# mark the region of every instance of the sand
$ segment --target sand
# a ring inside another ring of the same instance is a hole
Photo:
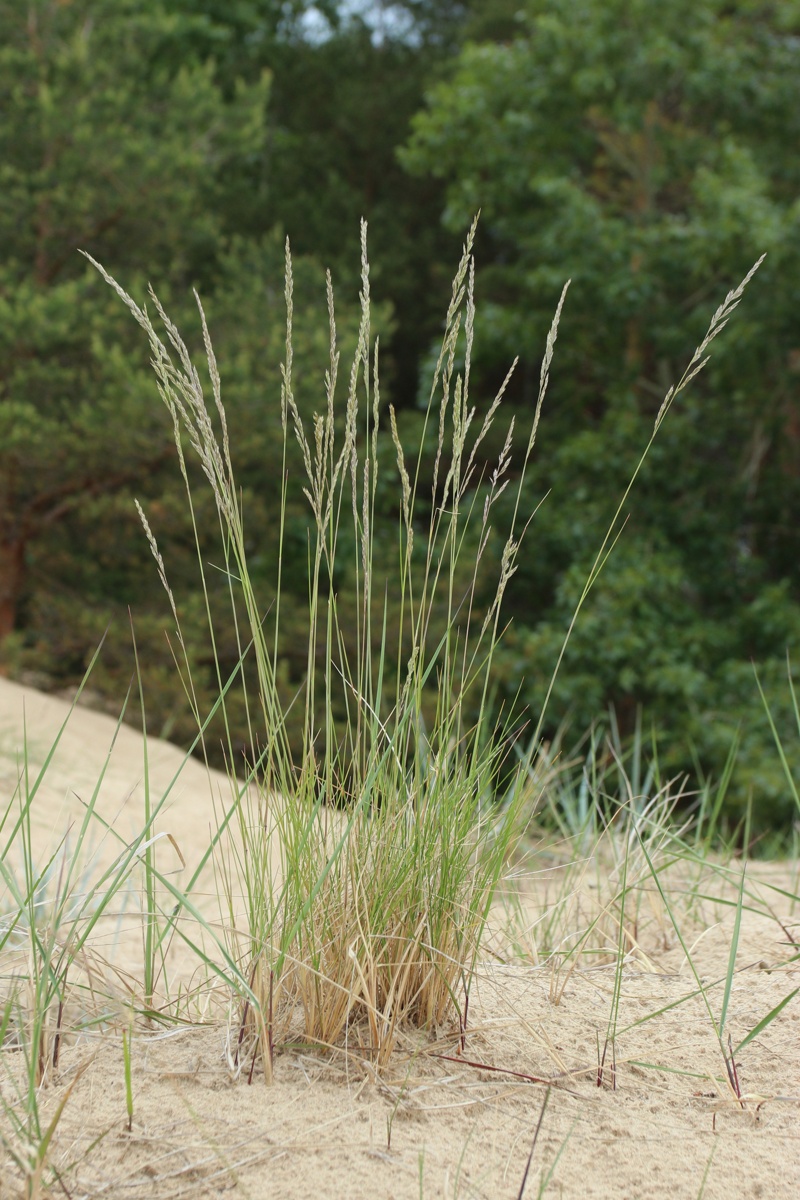
[[[647,1198],[795,1197],[800,1194],[800,993],[736,1057],[742,1101],[727,1087],[718,1041],[697,985],[661,900],[651,887],[638,943],[630,948],[621,977],[615,1071],[608,1062],[598,1087],[598,1048],[605,1040],[614,995],[615,967],[602,956],[568,975],[555,959],[535,951],[560,864],[544,852],[531,860],[536,873],[523,883],[519,912],[530,933],[509,940],[507,913],[498,907],[491,954],[481,963],[471,994],[469,1028],[463,1048],[452,1028],[404,1038],[391,1069],[381,1078],[358,1048],[356,1031],[342,1053],[323,1057],[295,1048],[277,1054],[274,1086],[234,1078],[227,1061],[230,1031],[216,1006],[188,1005],[191,1024],[135,1030],[132,1053],[134,1124],[128,1133],[120,1036],[90,1033],[66,1045],[41,1097],[44,1114],[52,1112],[72,1084],[49,1156],[63,1177],[50,1194],[76,1197],[345,1197],[518,1197],[543,1100],[549,1097],[523,1195],[538,1196],[544,1172],[545,1196]],[[57,847],[91,795],[112,741],[114,746],[97,809],[129,841],[143,810],[143,738],[104,715],[76,708],[31,809],[36,853]],[[800,984],[800,915],[787,892],[797,894],[797,863],[754,864],[743,917],[727,1023],[735,1045]],[[180,886],[202,858],[229,781],[192,761],[184,765],[157,826],[172,836],[185,865],[166,836],[158,843],[160,859]],[[43,762],[70,706],[0,678],[0,788],[6,802],[17,783],[24,710],[28,733],[29,776]],[[736,886],[714,877],[714,898],[680,909],[693,961],[706,984],[725,978],[735,915]],[[108,986],[124,990],[125,971],[134,972],[138,940],[135,914],[126,909],[102,935]],[[148,756],[153,795],[160,795],[184,762],[180,750],[151,741]],[[121,844],[108,835],[95,845],[96,865],[112,861]],[[0,1198],[20,1194],[17,1176],[0,1170]],[[4,1095],[22,1056],[5,1051]],[[722,983],[709,992],[713,1010],[720,1012]],[[213,917],[211,874],[202,887]],[[580,904],[591,905],[593,883]]]

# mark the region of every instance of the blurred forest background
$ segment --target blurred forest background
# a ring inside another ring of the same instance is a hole
[[[367,218],[381,357],[381,402],[395,404],[402,441],[417,444],[432,362],[464,234],[478,208],[476,349],[471,399],[484,412],[515,355],[520,356],[507,407],[528,427],[547,330],[564,280],[572,278],[526,503],[538,509],[505,603],[511,625],[498,660],[494,705],[538,714],[579,591],[666,391],[680,376],[717,305],[764,250],[768,256],[703,374],[672,410],[630,502],[628,524],[581,617],[554,691],[545,734],[568,722],[567,745],[612,711],[624,735],[656,728],[662,771],[718,776],[739,738],[731,820],[752,795],[759,824],[787,825],[793,809],[757,690],[753,660],[788,746],[794,729],[786,662],[800,635],[800,0],[362,0],[0,0],[0,671],[57,690],[76,684],[107,627],[109,635],[89,686],[116,712],[134,669],[127,606],[133,613],[151,731],[187,743],[195,730],[164,632],[173,621],[132,502],[138,496],[158,537],[205,701],[216,694],[192,537],[169,419],[158,399],[141,330],[77,250],[88,250],[140,301],[150,281],[183,333],[201,347],[191,287],[202,293],[221,370],[254,567],[265,611],[274,599],[280,449],[279,366],[284,354],[283,243],[288,234],[296,261],[295,354],[297,403],[308,416],[323,404],[327,341],[324,268],[332,270],[343,343],[351,344],[358,320],[359,218]],[[307,513],[300,480],[291,498],[283,584],[294,601],[279,658],[287,698],[304,683]],[[396,560],[398,485],[388,459],[380,493],[387,563]],[[216,520],[210,498],[197,513],[212,561]],[[487,464],[497,459],[505,424],[484,445]],[[217,649],[228,668],[237,661],[233,635]]]

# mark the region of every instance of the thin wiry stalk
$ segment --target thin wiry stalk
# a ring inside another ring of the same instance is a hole
[[[738,286],[729,293],[713,315],[704,339],[697,348],[677,385],[669,389],[656,417],[653,430],[618,504],[600,548],[597,553],[573,613],[552,674],[540,712],[534,737],[537,741],[542,729],[552,694],[571,636],[579,615],[602,569],[609,554],[621,532],[619,525],[625,506],[666,416],[677,397],[706,365],[709,359],[703,356],[713,340],[723,329],[732,313],[739,303],[746,287],[764,260],[763,254],[753,266]]]

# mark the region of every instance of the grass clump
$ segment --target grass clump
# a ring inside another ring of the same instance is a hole
[[[498,800],[499,750],[508,729],[492,722],[489,703],[494,655],[502,632],[501,605],[529,519],[519,508],[547,387],[566,285],[547,339],[531,428],[523,435],[521,459],[510,472],[515,433],[512,419],[493,468],[482,470],[480,448],[496,419],[510,373],[479,424],[469,394],[475,316],[472,225],[456,274],[417,453],[408,461],[391,405],[388,423],[380,401],[378,344],[372,340],[366,225],[362,224],[361,315],[354,355],[342,387],[332,281],[326,282],[330,350],[320,410],[307,425],[296,404],[293,387],[293,275],[287,242],[285,275],[286,347],[280,390],[282,445],[279,546],[283,549],[294,446],[303,464],[301,484],[309,509],[306,681],[293,703],[303,706],[302,747],[293,750],[279,684],[282,553],[278,553],[274,608],[262,612],[249,566],[244,514],[234,472],[219,370],[203,308],[198,301],[211,403],[185,342],[151,290],[161,327],[96,263],[146,333],[161,397],[169,413],[191,513],[195,512],[187,449],[196,457],[213,495],[220,526],[221,568],[240,654],[239,671],[250,736],[245,786],[224,820],[217,859],[230,957],[246,987],[231,1064],[239,1071],[248,1054],[271,1080],[274,1045],[291,1037],[330,1047],[347,1034],[379,1065],[386,1063],[402,1026],[431,1028],[467,1012],[470,983],[488,910],[511,851],[527,797],[540,786],[534,762],[545,712],[505,795]],[[752,272],[719,308],[679,383],[665,396],[652,432],[592,567],[556,665],[557,673],[577,617],[621,530],[626,500],[673,401],[705,364],[707,349],[737,305]],[[388,460],[396,462],[399,521],[396,572],[386,573],[376,517],[378,479]],[[509,486],[517,490],[488,603],[483,579],[497,500]],[[145,527],[181,638],[179,613],[154,534],[140,509]],[[217,641],[211,582],[196,539],[212,647]],[[200,726],[188,655],[183,654],[184,685]],[[238,766],[228,720],[223,720],[230,773]],[[352,584],[345,602],[337,588],[343,558]],[[228,685],[219,676],[220,708],[225,719]],[[425,469],[425,446],[433,442],[432,468]]]
[[[302,748],[293,752],[277,681],[281,623],[281,556],[277,564],[277,603],[269,614],[261,610],[249,568],[244,518],[233,468],[221,382],[203,309],[199,304],[212,404],[182,337],[152,293],[162,332],[157,331],[148,314],[99,267],[147,333],[161,396],[171,416],[181,472],[193,505],[186,447],[193,451],[215,496],[224,574],[241,655],[241,677],[252,740],[246,771],[251,786],[242,790],[218,864],[232,954],[250,988],[234,1058],[240,1063],[249,1045],[270,1079],[275,1042],[292,1034],[320,1046],[332,1046],[352,1027],[369,1030],[362,1051],[385,1064],[402,1025],[430,1028],[457,1014],[468,989],[492,893],[509,858],[528,782],[520,771],[500,804],[496,800],[498,730],[487,714],[493,657],[501,632],[500,605],[520,548],[519,496],[535,442],[564,295],[547,340],[537,405],[515,476],[517,499],[501,551],[499,576],[488,604],[478,600],[495,504],[510,482],[513,420],[489,479],[479,478],[479,450],[496,417],[506,383],[478,426],[468,396],[475,313],[471,230],[455,277],[416,461],[407,461],[392,408],[387,422],[380,403],[378,345],[371,340],[366,226],[362,226],[361,323],[355,353],[342,389],[332,284],[328,278],[330,353],[322,410],[308,427],[294,400],[292,337],[293,289],[291,256],[286,254],[287,336],[280,395],[284,469],[295,440],[305,469],[302,487],[309,506],[307,669],[305,688],[293,703],[304,705]],[[377,564],[376,494],[386,441],[396,466],[400,510],[396,576],[390,579]],[[347,554],[355,585],[344,612],[336,588],[340,560]],[[142,513],[146,530],[181,633],[179,616],[154,536]],[[428,492],[421,446],[432,433],[435,439],[432,481]],[[285,468],[281,481],[281,545],[291,480]],[[216,633],[207,570],[200,561],[212,640]],[[230,770],[238,765],[226,722]],[[187,695],[192,696],[191,672],[185,659]]]

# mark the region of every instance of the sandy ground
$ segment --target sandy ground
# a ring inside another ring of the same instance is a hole
[[[566,974],[552,958],[524,958],[498,931],[494,955],[481,965],[471,996],[469,1033],[462,1054],[455,1032],[406,1039],[391,1070],[379,1079],[353,1042],[341,1054],[323,1059],[296,1049],[278,1054],[273,1087],[233,1079],[224,1058],[228,1031],[221,1020],[135,1033],[132,1057],[134,1121],[127,1132],[122,1054],[119,1036],[88,1035],[63,1049],[55,1077],[41,1099],[46,1114],[76,1079],[51,1154],[65,1181],[52,1195],[125,1197],[236,1196],[301,1198],[517,1197],[548,1083],[552,1084],[524,1195],[534,1198],[551,1171],[544,1195],[556,1197],[786,1198],[800,1196],[800,994],[736,1057],[743,1103],[727,1087],[719,1044],[682,949],[657,901],[636,953],[630,952],[622,974],[615,1065],[598,1087],[598,1047],[605,1039],[614,993],[614,965],[604,962]],[[143,813],[143,739],[104,716],[79,708],[72,715],[31,810],[36,853],[57,845],[82,814],[113,741],[114,747],[97,806],[125,840],[133,837]],[[800,915],[788,893],[797,894],[795,863],[753,868],[727,1019],[735,1045],[800,983],[797,949]],[[172,835],[186,864],[183,868],[168,838],[161,838],[159,854],[180,883],[201,859],[214,825],[214,811],[229,795],[228,781],[189,761],[179,776],[156,827]],[[66,703],[0,680],[0,790],[6,803],[18,783],[24,710],[31,780],[68,713]],[[735,910],[733,884],[699,906],[692,919],[690,953],[705,983],[725,977]],[[153,795],[161,796],[183,761],[179,750],[152,742],[148,755]],[[524,886],[521,912],[534,921],[546,917],[541,880],[534,877]],[[106,934],[105,954],[134,957],[119,930]],[[95,845],[96,863],[112,860],[120,845],[109,836]],[[0,1169],[0,1198],[19,1194],[13,1176]],[[722,984],[709,992],[713,1009],[720,1011]],[[12,1077],[17,1056],[4,1052]]]
[[[79,705],[70,712],[69,702],[0,678],[0,787],[4,799],[12,794],[25,767],[24,744],[27,748],[29,790],[64,726],[31,810],[35,843],[40,852],[58,847],[65,836],[74,838],[85,809],[102,777],[96,809],[124,838],[131,839],[141,827],[144,811],[145,756],[142,736],[128,725]],[[225,803],[231,795],[228,778],[216,772],[207,772],[201,764],[167,742],[150,739],[147,745],[149,788],[154,803],[167,793],[167,798],[158,821],[159,831],[170,832],[186,846],[180,848],[187,861],[204,850],[215,822],[214,804]],[[98,861],[110,862],[118,851],[118,842],[108,837],[104,846],[96,845]]]

